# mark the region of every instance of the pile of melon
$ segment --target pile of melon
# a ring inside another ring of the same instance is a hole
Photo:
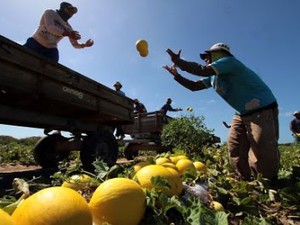
[[[170,197],[175,195],[178,196],[182,194],[183,190],[182,175],[188,171],[206,173],[208,168],[201,162],[194,162],[185,156],[174,156],[170,157],[158,157],[154,164],[147,161],[136,163],[132,168],[133,171],[132,178],[114,178],[108,179],[97,186],[91,196],[89,202],[81,195],[81,191],[89,187],[92,183],[92,179],[89,175],[83,174],[73,175],[60,186],[45,188],[33,194],[21,202],[11,215],[0,209],[0,217],[1,225],[93,225],[109,224],[116,225],[138,225],[144,216],[146,207],[146,189],[164,193]],[[165,186],[157,187],[152,183],[153,177],[161,177],[168,183]]]

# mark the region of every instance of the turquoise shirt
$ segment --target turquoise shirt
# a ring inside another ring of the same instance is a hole
[[[241,115],[246,114],[253,112],[258,109],[265,107],[276,101],[276,99],[270,89],[255,72],[246,67],[246,66],[234,57],[230,56],[226,56],[210,64],[216,73],[217,74],[203,79],[203,81],[207,88],[213,87],[218,94]]]

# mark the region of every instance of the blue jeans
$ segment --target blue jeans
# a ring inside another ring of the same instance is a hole
[[[57,62],[59,61],[59,56],[58,49],[56,48],[47,48],[38,43],[34,38],[30,37],[31,38],[28,38],[26,43],[23,45],[26,47],[49,59],[54,61]]]

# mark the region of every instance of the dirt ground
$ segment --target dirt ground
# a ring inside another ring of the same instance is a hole
[[[0,167],[0,173],[7,173],[18,172],[34,170],[41,169],[43,168],[38,165],[30,164],[27,165],[23,164],[11,163],[7,163],[9,164],[1,164]],[[117,160],[117,164],[133,163],[133,160],[128,160],[125,158],[121,158]]]
[[[10,163],[8,164],[1,164],[0,167],[0,173],[6,173],[15,172],[19,172],[31,170],[41,169],[41,167],[37,165],[23,165],[14,163]]]

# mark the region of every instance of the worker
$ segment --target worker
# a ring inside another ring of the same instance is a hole
[[[142,103],[136,98],[135,100],[134,98],[134,113],[137,114],[142,114],[147,113],[147,110],[144,104]]]
[[[232,54],[229,46],[225,43],[215,43],[211,48],[200,54],[201,59],[205,61],[205,65],[187,61],[180,57],[181,49],[175,54],[171,49],[167,49],[167,53],[170,55],[171,59],[174,64],[171,66],[164,66],[170,73],[178,83],[192,91],[204,90],[212,87],[226,102],[236,110],[231,123],[227,143],[230,158],[233,166],[238,176],[242,179],[249,180],[253,174],[255,177],[260,173],[263,177],[276,180],[280,165],[280,157],[278,147],[279,130],[278,123],[278,107],[276,99],[269,87],[264,82],[254,71],[247,67]],[[177,68],[194,75],[204,77],[196,81],[189,80],[178,73]]]
[[[293,137],[294,135],[294,139],[296,144],[300,143],[300,113],[299,111],[295,111],[293,114],[294,117],[290,123],[290,132],[291,130]]]
[[[118,138],[116,139],[123,140],[125,138],[125,134],[122,128],[123,127],[119,125],[115,127],[115,136]],[[114,87],[116,92],[120,94],[125,96],[125,93],[121,90],[122,88],[122,84],[118,81],[113,85]]]
[[[165,104],[161,107],[160,111],[161,111],[163,116],[167,116],[166,115],[168,111],[179,112],[177,111],[182,111],[182,109],[180,108],[174,108],[171,106],[172,100],[171,98],[167,98],[167,100]]]
[[[23,45],[26,47],[53,61],[58,62],[59,60],[59,52],[57,48],[59,41],[65,37],[69,38],[70,42],[74,48],[81,49],[88,47],[90,47],[94,44],[93,40],[89,39],[84,43],[80,43],[77,41],[81,39],[81,36],[78,31],[73,30],[72,26],[70,25],[68,21],[72,16],[78,12],[78,8],[66,2],[62,2],[60,5],[60,9],[56,10],[48,9],[44,12],[40,20],[40,23],[38,27],[31,37],[27,39],[26,43]]]

